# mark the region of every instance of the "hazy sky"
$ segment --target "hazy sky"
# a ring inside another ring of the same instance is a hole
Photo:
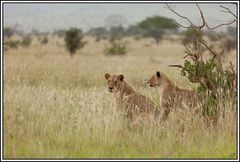
[[[124,17],[127,21],[122,25],[127,26],[141,21],[148,17],[156,15],[164,16],[172,18],[181,23],[187,23],[172,13],[166,8],[164,3],[144,4],[134,4],[130,3],[120,4],[95,4],[86,3],[62,4],[53,3],[45,4],[36,3],[26,4],[20,3],[16,4],[4,3],[3,7],[4,9],[4,27],[13,26],[18,24],[18,27],[26,32],[35,29],[45,32],[46,31],[52,31],[55,29],[67,29],[71,27],[76,27],[80,28],[85,31],[91,27],[107,26],[105,19],[110,15],[120,15]],[[224,10],[218,5],[223,5],[229,8],[232,12],[236,13],[236,6],[232,4],[224,3],[226,4],[216,3],[199,3],[200,6],[210,26],[216,25],[220,23],[228,21],[233,18],[231,15],[220,11]],[[191,3],[177,3],[179,4],[174,4],[176,11],[180,13],[185,16],[188,16],[191,20],[197,24],[200,23],[200,18],[199,13],[195,4]]]

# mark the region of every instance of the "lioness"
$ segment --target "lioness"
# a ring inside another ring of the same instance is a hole
[[[148,82],[147,82],[150,87],[156,87],[159,93],[160,99],[160,104],[163,109],[164,109],[165,113],[164,117],[167,117],[170,111],[170,108],[177,107],[190,107],[190,108],[194,107],[196,112],[199,111],[199,106],[201,99],[202,99],[200,95],[193,91],[192,90],[182,89],[179,88],[172,83],[164,73],[157,71],[151,78]]]
[[[123,107],[125,111],[127,116],[130,120],[134,122],[140,118],[138,117],[145,117],[149,115],[153,115],[153,117],[157,118],[160,113],[160,112],[156,107],[153,101],[151,100],[147,97],[137,92],[129,85],[125,82],[124,77],[123,75],[111,75],[107,73],[105,75],[107,82],[109,92],[113,93],[114,96],[118,106]]]

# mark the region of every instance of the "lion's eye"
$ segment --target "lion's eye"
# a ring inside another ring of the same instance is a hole
[[[115,84],[117,84],[117,81],[114,81]]]

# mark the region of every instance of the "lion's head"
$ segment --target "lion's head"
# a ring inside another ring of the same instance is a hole
[[[162,86],[161,85],[166,81],[165,78],[167,77],[164,77],[164,74],[159,72],[158,70],[151,78],[148,82],[147,82],[150,87]]]
[[[106,73],[105,76],[105,78],[107,81],[108,88],[109,92],[117,92],[115,91],[119,90],[120,87],[124,79],[124,76],[122,75],[113,75],[111,76],[110,74]]]

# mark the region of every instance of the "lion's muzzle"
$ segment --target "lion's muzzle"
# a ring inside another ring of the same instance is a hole
[[[113,92],[113,87],[108,87],[109,92]]]

